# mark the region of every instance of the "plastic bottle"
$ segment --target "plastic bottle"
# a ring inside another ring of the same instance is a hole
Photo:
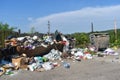
[[[70,68],[70,63],[64,62],[63,61],[63,66],[66,68]]]

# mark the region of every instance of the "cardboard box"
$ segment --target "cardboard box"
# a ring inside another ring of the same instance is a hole
[[[20,67],[23,65],[25,65],[25,57],[17,57],[19,58],[14,58],[13,57],[12,62],[15,66]]]

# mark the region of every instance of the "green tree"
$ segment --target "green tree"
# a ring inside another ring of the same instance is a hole
[[[14,29],[16,28],[11,27],[6,23],[4,24],[0,22],[0,46],[3,47],[4,47],[4,41],[7,37],[8,36],[12,34]]]
[[[4,23],[0,23],[0,30],[3,31],[13,31],[14,29],[14,28],[9,26],[7,23],[3,24]]]
[[[86,47],[86,46],[90,41],[89,42],[89,37],[87,33],[74,33],[73,36],[74,37],[76,38],[76,45],[79,47]]]

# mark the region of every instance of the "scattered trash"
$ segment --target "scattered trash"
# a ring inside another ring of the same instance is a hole
[[[16,70],[17,69],[18,69],[24,66],[24,65],[28,65],[26,63],[29,61],[24,57],[18,57],[16,58],[12,58],[12,62],[14,65]]]
[[[1,67],[0,68],[0,76],[1,76],[6,72],[5,68]]]
[[[13,69],[7,69],[5,73],[5,75],[11,75],[15,73],[11,70]]]
[[[70,69],[70,63],[64,62],[63,61],[63,66],[68,69],[69,67]]]
[[[53,69],[54,67],[52,63],[53,62],[44,62],[46,63],[42,64],[42,66],[46,71],[49,70]]]
[[[52,63],[54,67],[57,67],[61,65],[58,63],[58,62],[54,62]]]
[[[83,56],[87,59],[92,59],[92,55],[90,54],[86,54]]]
[[[104,57],[104,55],[102,54],[98,54],[98,57]]]
[[[109,48],[107,49],[102,53],[105,55],[118,55],[118,53],[116,53],[113,49]]]
[[[76,61],[81,61],[81,57],[78,56],[76,57],[75,58]]]
[[[0,65],[3,67],[0,67],[0,75],[4,75],[3,74],[7,75],[11,75],[15,74],[13,70],[23,69],[33,71],[40,71],[38,72],[44,71],[51,70],[55,68],[56,67],[60,66],[60,63],[59,63],[54,60],[60,60],[64,68],[68,69],[70,68],[72,64],[68,63],[69,62],[64,62],[63,59],[70,59],[74,61],[72,62],[84,60],[93,59],[93,56],[96,51],[96,47],[92,46],[83,49],[81,48],[70,48],[69,50],[69,44],[70,44],[68,40],[63,35],[61,38],[59,34],[58,38],[56,35],[56,40],[51,36],[44,36],[43,39],[41,39],[37,36],[36,35],[32,37],[28,36],[15,38],[10,38],[10,40],[6,40],[7,45],[8,45],[12,47],[4,48],[2,51],[2,53],[6,55],[16,53],[15,50],[17,50],[18,54],[18,56],[10,57],[10,60],[7,60],[3,58],[0,61]],[[117,57],[111,61],[115,62],[120,60],[119,59],[118,53],[116,53],[113,49],[109,48],[102,53],[96,53],[97,55],[95,56],[100,57],[104,57],[106,55],[114,55]],[[10,44],[7,43],[11,42],[10,43]]]
[[[63,54],[59,51],[54,49],[52,49],[48,54],[44,55],[44,57],[49,59],[52,60],[61,60],[61,54]]]
[[[32,71],[33,71],[38,67],[36,63],[32,63],[34,64],[28,65],[29,70]]]

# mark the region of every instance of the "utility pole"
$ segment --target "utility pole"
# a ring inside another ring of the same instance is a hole
[[[20,36],[21,32],[20,28],[19,30],[18,28],[18,36]]]
[[[93,22],[91,22],[91,30],[92,34],[94,31],[93,26]]]
[[[115,40],[117,40],[117,30],[116,19],[114,21],[114,30],[115,36]]]
[[[48,21],[48,36],[50,33],[50,21]]]

